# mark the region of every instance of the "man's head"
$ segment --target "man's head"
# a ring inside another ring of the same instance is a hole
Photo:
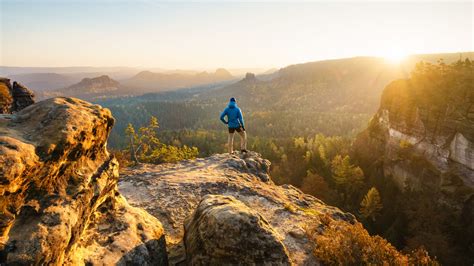
[[[230,97],[230,102],[236,102],[236,100],[233,96],[231,99]]]

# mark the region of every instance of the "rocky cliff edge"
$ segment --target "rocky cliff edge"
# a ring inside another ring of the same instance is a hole
[[[170,264],[189,263],[195,265],[206,265],[202,261],[216,265],[238,258],[240,262],[250,261],[257,262],[264,256],[271,265],[315,265],[317,261],[313,254],[315,243],[308,238],[306,231],[308,227],[324,229],[320,220],[322,216],[353,223],[356,219],[350,214],[328,205],[314,197],[303,193],[291,185],[276,186],[271,180],[268,174],[270,162],[253,152],[242,155],[217,154],[207,158],[200,158],[175,164],[151,165],[147,164],[125,169],[119,182],[119,189],[132,206],[141,207],[160,220],[165,228]]]

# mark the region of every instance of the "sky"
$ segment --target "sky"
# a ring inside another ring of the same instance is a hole
[[[359,1],[277,2],[265,1],[260,3],[227,1],[211,2],[107,1],[40,1],[0,0],[0,65],[7,66],[55,67],[66,66],[101,66],[158,67],[168,69],[197,69],[258,67],[263,68],[283,67],[290,64],[336,58],[370,55],[388,57],[398,57],[407,54],[473,51],[474,36],[473,29],[473,2],[407,1],[390,2]]]

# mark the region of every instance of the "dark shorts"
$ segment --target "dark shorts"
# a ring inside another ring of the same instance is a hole
[[[236,131],[240,133],[241,132],[245,131],[245,129],[241,127],[237,128],[228,128],[229,133],[234,133]]]

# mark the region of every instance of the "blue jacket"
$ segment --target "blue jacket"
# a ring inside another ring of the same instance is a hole
[[[235,128],[244,127],[244,121],[241,110],[237,106],[236,102],[231,101],[229,104],[221,114],[220,119],[223,123],[227,124],[229,128]],[[223,118],[227,115],[227,121]]]

